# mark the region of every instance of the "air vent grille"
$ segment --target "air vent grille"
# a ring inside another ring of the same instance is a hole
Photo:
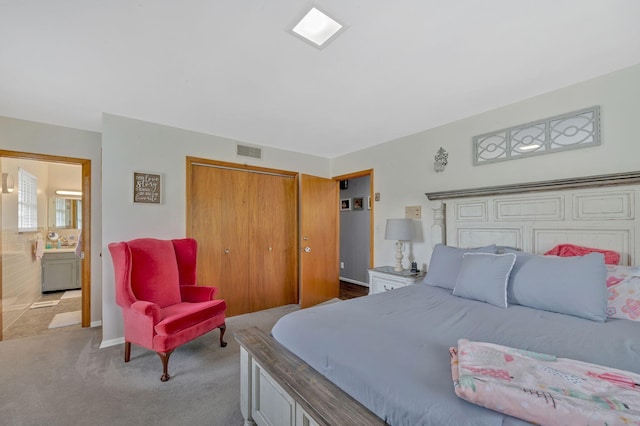
[[[262,149],[260,148],[242,145],[237,145],[237,155],[240,156],[249,157],[257,159],[261,159],[262,157]]]

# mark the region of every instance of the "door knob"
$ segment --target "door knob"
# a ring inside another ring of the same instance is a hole
[[[231,251],[227,248],[228,249],[224,249],[224,253],[227,254],[231,253],[229,252]]]
[[[311,252],[311,248],[307,246],[308,247],[304,247],[304,252],[308,253]]]

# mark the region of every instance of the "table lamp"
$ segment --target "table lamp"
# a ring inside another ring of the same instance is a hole
[[[412,240],[414,235],[414,225],[412,219],[387,219],[386,224],[385,239],[390,240],[396,240],[396,263],[394,270],[398,272],[403,271],[402,261],[403,257],[402,250],[403,246],[403,242]]]

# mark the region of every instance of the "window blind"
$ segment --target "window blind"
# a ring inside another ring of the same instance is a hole
[[[19,168],[18,171],[18,231],[22,232],[29,231],[37,231],[37,178],[29,172]]]

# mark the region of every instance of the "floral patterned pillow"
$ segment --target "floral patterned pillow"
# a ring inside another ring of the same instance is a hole
[[[615,265],[607,265],[607,280],[608,298],[607,317],[612,318],[628,319],[635,321],[640,321],[640,267],[634,267]]]

